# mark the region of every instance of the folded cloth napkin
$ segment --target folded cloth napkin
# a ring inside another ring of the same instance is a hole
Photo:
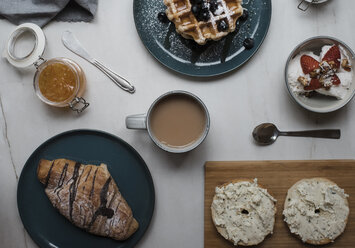
[[[42,27],[53,19],[60,21],[83,21],[88,22],[92,20],[96,12],[97,8],[98,0],[0,0],[0,15],[15,24],[20,25],[18,24],[29,22],[34,23]]]

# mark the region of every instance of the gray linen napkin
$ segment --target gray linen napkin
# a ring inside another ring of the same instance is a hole
[[[60,21],[83,21],[87,22],[92,20],[96,12],[97,8],[98,0],[0,0],[0,17],[3,17],[7,19],[11,22],[17,25],[28,22],[34,23],[42,27],[53,19]]]

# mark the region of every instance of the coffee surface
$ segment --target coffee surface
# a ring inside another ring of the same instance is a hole
[[[205,130],[206,124],[206,115],[203,107],[194,99],[192,97],[180,94],[166,96],[156,104],[153,109],[150,116],[150,127],[153,134],[161,143],[170,147],[182,147],[190,145],[199,139]]]

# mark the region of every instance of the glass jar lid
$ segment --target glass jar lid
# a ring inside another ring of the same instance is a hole
[[[46,43],[46,39],[43,31],[38,25],[31,23],[25,23],[18,26],[11,34],[8,40],[7,45],[4,52],[4,56],[9,62],[9,63],[18,68],[24,68],[34,64],[44,53]],[[32,49],[26,54],[22,55],[18,55],[18,51],[16,51],[16,45],[19,40],[26,32],[34,38],[34,43]]]

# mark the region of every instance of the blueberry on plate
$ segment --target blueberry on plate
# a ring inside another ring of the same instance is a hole
[[[242,21],[246,21],[248,19],[249,15],[249,14],[248,10],[244,9],[243,8],[243,13],[240,17],[241,22]]]
[[[192,5],[191,9],[192,13],[196,16],[198,16],[198,14],[199,14],[201,10],[199,6],[200,5]]]
[[[220,32],[228,30],[229,26],[227,22],[223,19],[223,21],[222,19],[219,23],[218,21],[217,28],[219,32],[220,30]]]
[[[209,4],[207,2],[203,2],[201,5],[201,9],[204,10],[208,11],[209,9]]]
[[[211,0],[210,3],[210,10],[213,14],[218,8],[218,4],[216,0]]]
[[[207,11],[209,10],[205,10],[201,11],[199,15],[199,19],[202,21],[206,21],[205,22],[209,20],[210,16],[209,12]]]
[[[158,15],[158,20],[164,23],[167,23],[169,20],[165,12],[159,12]]]
[[[252,38],[246,38],[243,43],[243,46],[248,50],[252,49],[254,46],[254,39]]]

